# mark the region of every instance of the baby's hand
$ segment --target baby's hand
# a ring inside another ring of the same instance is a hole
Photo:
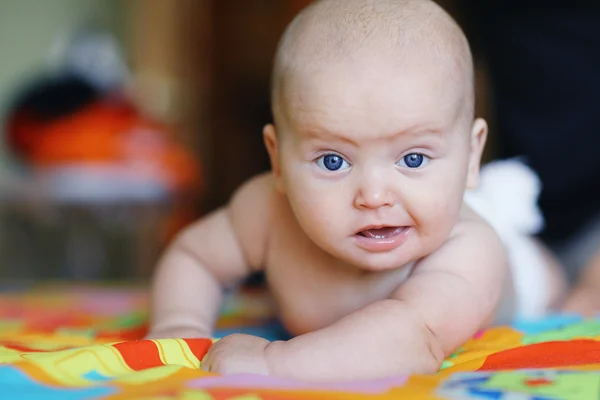
[[[173,328],[161,330],[152,330],[146,335],[145,339],[152,339],[175,338],[211,338],[210,332],[206,332],[199,330],[195,328],[186,328],[180,327],[178,328]]]
[[[223,374],[249,373],[254,374],[269,375],[265,353],[265,349],[270,342],[268,340],[254,336],[242,334],[234,334],[225,337],[213,344],[201,363],[201,370]]]

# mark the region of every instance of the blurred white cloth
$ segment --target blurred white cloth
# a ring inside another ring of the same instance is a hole
[[[548,276],[545,258],[531,237],[540,232],[544,225],[544,218],[538,206],[538,198],[541,191],[541,183],[536,173],[518,158],[495,161],[483,166],[480,175],[480,183],[476,189],[467,191],[464,197],[466,203],[495,229],[506,248],[515,288],[517,314],[515,318],[532,319],[542,317],[547,310],[545,308],[548,303],[549,289],[547,282]]]

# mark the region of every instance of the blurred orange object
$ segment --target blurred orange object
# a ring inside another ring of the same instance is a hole
[[[165,190],[171,200],[171,210],[168,214],[164,231],[159,234],[164,245],[185,226],[197,218],[198,201],[203,189],[201,164],[190,151],[176,141],[173,128],[144,116],[126,99],[101,96],[91,101],[77,106],[68,112],[49,116],[38,108],[25,106],[17,107],[9,116],[6,127],[7,141],[12,150],[34,170],[50,170],[64,167],[101,170],[109,171],[115,175],[115,179],[123,178],[127,181],[155,182]],[[90,181],[95,177],[90,174]]]
[[[184,148],[175,141],[171,130],[166,126],[140,115],[133,106],[124,101],[114,101],[106,100],[92,103],[71,114],[50,121],[40,120],[26,110],[18,111],[10,119],[8,127],[19,154],[34,167],[48,167],[77,164],[106,164],[122,166],[130,174],[138,175],[145,179],[157,179],[171,191],[197,191],[201,189],[201,178],[200,163]]]

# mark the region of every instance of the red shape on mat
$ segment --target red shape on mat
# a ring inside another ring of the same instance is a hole
[[[133,341],[118,343],[113,345],[121,354],[129,367],[136,371],[164,365],[159,356],[158,349],[155,343],[150,340],[142,340],[138,341]]]
[[[539,378],[535,379],[529,379],[524,382],[527,386],[533,387],[546,386],[554,383],[554,381],[548,379],[542,378]]]
[[[128,341],[133,340],[139,340],[144,337],[145,337],[148,332],[147,326],[137,326],[137,327],[122,329],[111,331],[110,330],[100,331],[96,333],[96,339],[104,339],[117,338]]]
[[[592,364],[600,363],[600,342],[592,340],[573,340],[569,341],[560,341],[539,343],[524,346],[507,350],[487,356],[485,362],[479,369],[480,371],[505,370],[528,368],[546,368]]]
[[[202,360],[202,359],[208,351],[212,344],[212,341],[209,339],[184,339],[191,351],[196,356],[198,360]]]

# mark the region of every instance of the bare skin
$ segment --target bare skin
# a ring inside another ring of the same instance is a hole
[[[600,311],[600,250],[592,258],[588,264],[584,269],[582,275],[571,292],[562,305],[562,311],[570,313],[575,313],[590,317],[597,315]]]
[[[275,94],[275,124],[264,127],[264,140],[271,159],[272,172],[253,178],[241,187],[225,207],[198,221],[177,238],[160,262],[153,285],[153,300],[150,338],[211,336],[221,300],[221,288],[235,284],[254,271],[264,270],[283,324],[295,337],[288,341],[271,342],[248,335],[231,335],[215,343],[203,361],[203,369],[221,373],[259,373],[303,380],[328,381],[376,378],[403,373],[435,373],[445,357],[497,317],[497,310],[510,313],[511,288],[505,249],[493,229],[463,203],[464,191],[477,185],[480,159],[487,133],[485,120],[471,118],[472,91],[457,84],[468,80],[469,74],[459,69],[470,62],[456,61],[441,69],[448,55],[434,61],[442,45],[425,54],[422,46],[403,46],[394,59],[369,44],[326,64],[311,64],[310,73],[294,72],[282,92]],[[397,11],[400,1],[330,0],[322,2],[330,12],[368,13],[386,5]],[[433,14],[447,19],[433,3],[406,1],[412,7],[424,7],[427,22]],[[311,21],[323,13],[308,14],[307,29],[321,29]],[[292,45],[288,58],[301,53],[305,44]],[[385,13],[375,13],[390,23],[397,23]],[[287,73],[280,65],[278,75]],[[443,23],[432,24],[439,31]],[[423,38],[432,39],[426,30]]]
[[[155,284],[155,313],[152,337],[210,337],[213,323],[205,322],[207,313],[214,320],[219,303],[214,294],[219,293],[221,285],[230,284],[248,275],[249,264],[243,254],[257,254],[256,265],[262,261],[284,325],[297,337],[287,342],[268,343],[256,338],[265,349],[264,360],[256,356],[251,371],[308,380],[354,379],[403,372],[434,372],[447,355],[492,318],[500,293],[497,283],[505,273],[503,249],[493,231],[477,216],[465,206],[449,238],[435,253],[413,264],[382,271],[366,271],[336,259],[313,244],[298,225],[285,197],[276,190],[272,173],[253,179],[238,192],[228,209],[219,210],[186,232],[161,264]],[[221,363],[222,373],[246,372],[246,365],[239,365],[239,351],[235,345],[229,355],[234,360]],[[224,253],[235,254],[227,268],[215,273],[214,267],[222,265]],[[251,226],[260,221],[272,221],[268,229],[254,231]],[[188,295],[196,300],[187,314],[182,310]],[[207,231],[220,233],[219,244],[207,240]],[[357,365],[349,365],[348,356],[351,352],[362,362]],[[203,274],[219,276],[220,280],[202,278]],[[476,268],[476,264],[491,264],[493,268]],[[264,369],[255,369],[255,363],[264,364]],[[173,281],[175,277],[184,278],[177,285]],[[181,259],[195,260],[185,265]],[[250,339],[237,335],[230,339]],[[447,264],[449,256],[457,261]],[[461,258],[471,262],[460,265]],[[259,249],[268,243],[263,254]],[[171,320],[173,325],[159,322]],[[195,308],[200,304],[213,306]],[[486,251],[481,251],[484,242]]]

